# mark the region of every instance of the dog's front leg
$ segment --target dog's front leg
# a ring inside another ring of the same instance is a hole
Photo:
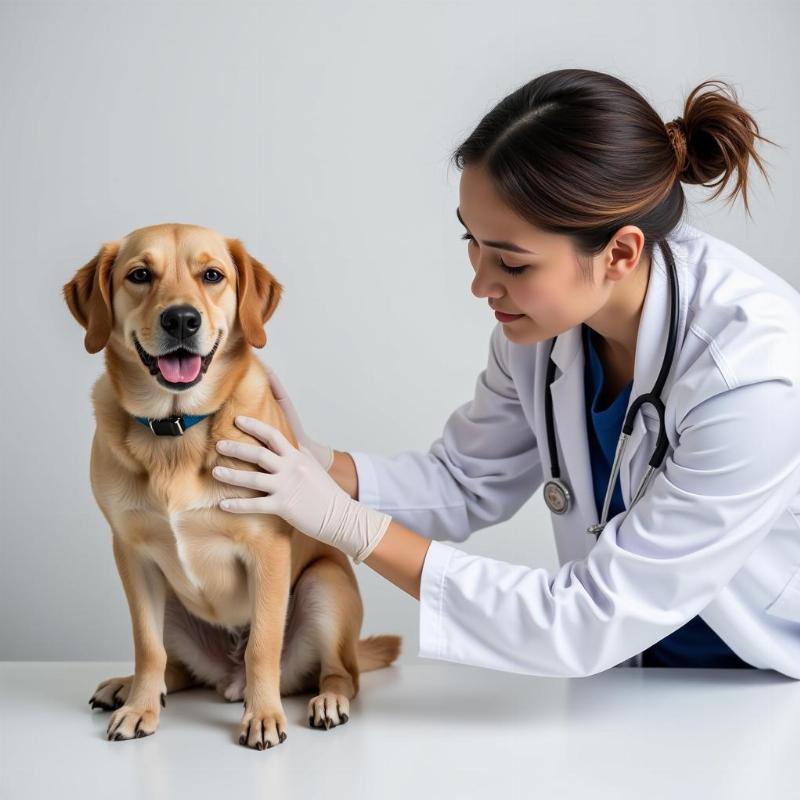
[[[245,708],[241,723],[239,743],[260,750],[282,743],[286,738],[286,717],[282,706],[280,692],[280,664],[289,595],[291,562],[290,538],[287,534],[265,531],[260,539],[249,549],[248,577],[251,610],[250,633],[244,656],[245,660],[246,682],[244,697]]]
[[[125,703],[113,713],[108,725],[107,734],[109,740],[121,740],[146,736],[154,733],[158,726],[161,706],[165,704],[166,689],[165,674],[167,655],[163,641],[163,631],[166,596],[166,579],[156,564],[138,551],[115,531],[113,537],[113,552],[128,602],[132,623],[135,657],[135,667],[132,685]]]

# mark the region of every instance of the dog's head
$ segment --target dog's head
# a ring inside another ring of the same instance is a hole
[[[274,312],[284,287],[248,252],[240,240],[227,238],[205,227],[174,223],[139,228],[120,240],[103,244],[96,255],[77,271],[73,279],[63,286],[63,295],[73,316],[86,330],[84,345],[91,354],[104,349],[112,340],[129,351],[163,388],[181,392],[200,383],[219,349],[239,341],[261,349],[267,342],[264,325]]]

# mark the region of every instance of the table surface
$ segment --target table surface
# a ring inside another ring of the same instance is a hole
[[[800,777],[800,682],[770,670],[616,668],[585,678],[544,678],[494,671],[449,662],[421,659],[364,674],[347,723],[327,731],[306,726],[307,695],[283,697],[289,735],[281,745],[260,752],[237,744],[242,703],[228,703],[211,689],[192,689],[170,695],[154,736],[111,742],[104,736],[110,712],[89,709],[88,700],[100,680],[132,672],[132,662],[0,662],[0,798],[143,798],[159,800],[241,797],[295,798],[487,798],[487,791],[513,797],[596,798],[797,797]]]

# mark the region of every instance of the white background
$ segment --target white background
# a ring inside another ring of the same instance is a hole
[[[130,618],[112,555],[110,533],[91,493],[88,471],[94,420],[89,398],[92,384],[103,369],[103,354],[90,355],[61,295],[61,286],[107,242],[143,225],[172,221],[202,224],[241,239],[286,288],[258,356],[281,376],[310,435],[337,448],[390,454],[407,449],[427,450],[453,409],[471,398],[495,321],[485,301],[470,294],[472,271],[456,217],[459,172],[447,162],[452,151],[497,101],[538,74],[571,66],[605,71],[624,79],[648,99],[665,122],[680,114],[689,91],[708,78],[731,82],[766,136],[782,146],[761,145],[772,187],[751,167],[751,222],[742,205],[700,204],[713,190],[690,186],[688,222],[738,246],[800,288],[797,242],[800,117],[796,93],[798,6],[790,2],[675,2],[644,6],[639,2],[355,2],[227,3],[0,3],[0,221],[2,300],[2,535],[0,557],[0,660],[124,660],[132,658]],[[538,491],[511,521],[474,533],[463,550],[553,570],[557,563],[548,512]],[[365,603],[364,635],[384,632],[404,635],[403,662],[417,655],[418,603],[363,565],[357,571]]]

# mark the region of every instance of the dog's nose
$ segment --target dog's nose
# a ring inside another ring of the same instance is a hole
[[[202,321],[200,313],[191,305],[185,304],[168,308],[160,315],[160,322],[163,329],[174,338],[181,340],[187,339],[194,335],[200,327]]]

